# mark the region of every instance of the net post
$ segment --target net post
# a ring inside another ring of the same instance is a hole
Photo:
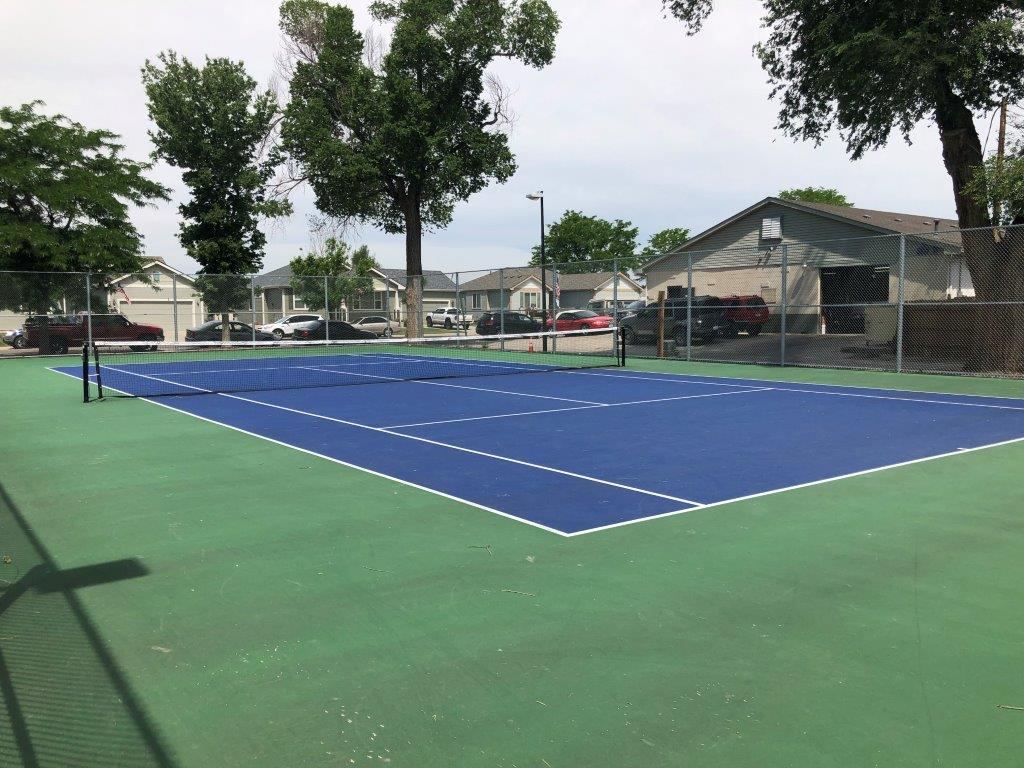
[[[98,400],[104,398],[102,382],[100,360],[98,346],[95,342],[92,345],[94,361]]]
[[[173,323],[174,342],[178,342],[179,338],[178,317],[177,286],[176,275],[172,272],[171,278],[172,282],[172,301]]]
[[[613,307],[612,314],[615,326],[617,326],[618,320],[618,305],[619,272],[618,259],[617,257],[613,259]],[[613,338],[613,347],[617,347],[617,340]]]
[[[323,279],[324,283],[324,288],[325,326],[325,340],[330,340],[330,329],[329,324],[331,320],[330,311],[328,277],[326,274]]]
[[[91,273],[87,272],[85,276],[86,306],[86,323],[87,327],[86,342],[87,346],[92,344],[92,318],[91,295]]]
[[[788,302],[788,244],[781,244],[782,256],[781,254],[780,268],[781,274],[780,278],[781,292],[780,315],[780,366],[785,367],[786,363],[786,348],[787,326]]]
[[[687,306],[686,310],[687,322],[686,358],[689,363],[692,359],[692,311],[693,289],[693,264],[692,253],[687,252]]]
[[[904,310],[905,306],[905,279],[906,257],[906,236],[901,234],[899,249],[899,269],[897,299],[898,300],[895,359],[896,373],[902,373],[903,363]]]
[[[504,268],[499,268],[499,325],[500,327],[499,332],[502,338],[499,346],[503,352],[505,348],[504,333],[505,335],[505,313],[506,307],[504,281]]]
[[[560,306],[560,300],[559,296],[560,292],[559,281],[559,277],[557,263],[553,262],[551,267],[552,281],[551,316],[552,327],[551,346],[552,352],[557,352],[557,335],[554,335],[557,330],[557,316]]]
[[[90,403],[89,370],[89,350],[90,346],[87,342],[82,349],[82,372],[83,394],[83,403]]]
[[[620,349],[619,362],[619,367],[625,367],[626,365],[627,346],[625,333],[620,330],[622,329],[617,329],[616,333],[617,333]]]
[[[250,283],[251,301],[250,308],[251,334],[253,345],[256,341],[256,325],[255,321],[256,317],[255,292],[255,282],[254,275],[250,275]]]

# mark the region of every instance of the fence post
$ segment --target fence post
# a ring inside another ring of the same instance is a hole
[[[559,276],[557,263],[553,262],[551,267],[552,283],[551,311],[552,333],[557,332],[557,315],[560,308],[560,295]],[[551,340],[552,352],[557,352],[557,336],[552,335]]]
[[[171,276],[172,282],[172,297],[173,327],[174,341],[175,343],[179,341],[178,315],[177,298],[177,287],[176,276],[173,272]]]
[[[255,287],[255,276],[250,274],[251,309],[250,319],[251,323],[251,334],[253,345],[256,341],[256,322]]]
[[[787,325],[788,301],[788,246],[784,243],[781,247],[782,253],[780,268],[781,272],[780,332],[780,366],[786,366],[786,347]]]
[[[504,273],[504,268],[499,268],[499,331],[501,338],[500,348],[503,352],[505,348],[504,334],[505,332],[505,302]]]
[[[91,347],[93,339],[91,293],[91,273],[86,272],[85,277],[86,303],[86,314],[87,334],[86,338],[88,347]]]
[[[329,324],[331,320],[329,297],[328,277],[326,274],[323,279],[324,281],[324,294],[325,316],[325,340],[330,340],[330,328]]]
[[[693,289],[693,274],[692,253],[687,253],[687,302],[686,315],[687,321],[686,358],[688,362],[692,360],[692,311]]]
[[[897,293],[898,303],[895,358],[896,362],[896,373],[902,373],[902,367],[905,294],[906,239],[906,235],[900,235],[898,291]]]
[[[612,315],[614,319],[614,324],[618,326],[619,312],[618,294],[619,280],[619,270],[617,256],[613,261],[613,310]],[[617,345],[616,334],[613,334],[613,354],[617,354]]]
[[[387,329],[390,330],[391,328],[390,299],[390,286],[387,280],[385,280],[385,285],[384,298],[382,306],[387,323]]]
[[[461,331],[462,327],[461,321],[462,317],[462,307],[460,285],[460,276],[459,272],[455,272],[455,300],[456,308],[455,331],[457,336],[463,335]]]

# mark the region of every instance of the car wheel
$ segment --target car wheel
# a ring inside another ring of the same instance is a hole
[[[627,345],[631,345],[635,344],[637,340],[637,336],[636,332],[632,327],[626,327],[622,329],[623,337]]]
[[[156,345],[146,345],[144,346],[134,346],[130,349],[134,351],[145,352],[156,350]],[[147,342],[156,341],[155,337],[148,335],[140,335],[137,340],[140,342]]]
[[[271,334],[276,341],[281,341],[285,335],[282,329],[278,328],[272,331]]]
[[[723,331],[723,337],[728,338],[736,338],[739,334],[739,328],[735,322],[729,322]]]
[[[444,323],[444,327],[449,330],[453,328],[453,325],[451,320],[450,319],[446,319]]]
[[[762,329],[762,324],[753,324],[748,326],[747,332],[750,337],[755,337],[759,335]]]
[[[49,340],[49,352],[52,354],[66,354],[69,349],[69,345],[67,339],[59,336],[53,337]]]
[[[426,323],[428,327],[433,327],[433,321],[432,319],[429,315],[426,320]]]
[[[383,331],[382,336],[386,338],[389,338],[393,336],[393,330],[389,327]]]
[[[687,345],[687,329],[684,327],[680,327],[673,330],[673,338],[677,347],[681,347],[685,348]]]
[[[27,339],[22,336],[14,338],[12,346],[16,349],[25,349],[27,346]]]

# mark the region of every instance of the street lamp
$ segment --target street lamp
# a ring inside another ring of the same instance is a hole
[[[525,196],[532,201],[540,201],[540,207],[541,229],[540,250],[541,282],[542,319],[543,331],[547,331],[547,296],[546,273],[545,228],[544,197],[543,191],[538,191]],[[542,336],[542,348],[546,353],[548,346],[548,340],[547,336]]]

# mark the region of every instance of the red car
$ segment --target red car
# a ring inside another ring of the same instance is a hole
[[[770,312],[765,302],[760,296],[754,295],[734,296],[726,296],[721,298],[725,311],[726,328],[723,332],[726,337],[736,337],[740,331],[746,331],[751,337],[756,336],[761,332],[762,328],[769,320]]]
[[[605,315],[601,315],[589,310],[567,310],[558,313],[555,319],[555,331],[593,329],[607,328],[615,323],[613,317]],[[548,331],[552,328],[552,321],[548,319],[547,324]]]
[[[25,328],[28,347],[38,348],[45,342],[46,348],[41,352],[53,354],[65,354],[71,346],[81,346],[87,337],[88,331],[86,314],[68,316],[50,316],[45,318],[47,327],[45,331],[41,328],[43,316],[37,316],[32,323],[26,322]],[[163,329],[157,326],[138,324],[119,314],[92,314],[92,339],[98,341],[128,341],[135,342],[144,341],[157,342],[165,340]],[[135,347],[139,352],[146,347]]]

